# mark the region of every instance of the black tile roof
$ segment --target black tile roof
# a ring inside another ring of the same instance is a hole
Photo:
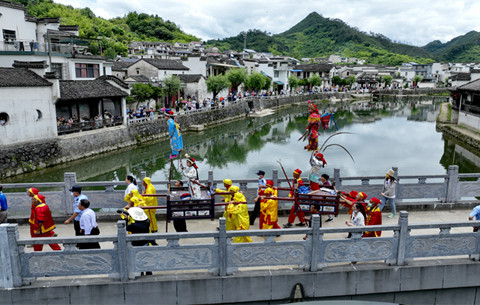
[[[182,81],[180,82],[187,83],[198,83],[203,76],[202,74],[181,74],[176,76]]]
[[[302,70],[305,72],[328,72],[332,69],[333,65],[331,64],[324,64],[318,63],[315,63],[311,64],[300,64],[293,67],[294,70]]]
[[[72,100],[93,99],[97,98],[120,97],[125,97],[129,95],[126,92],[116,87],[111,84],[105,79],[100,78],[95,80],[71,81],[60,81],[60,96],[59,100]]]
[[[52,84],[47,80],[43,78],[34,72],[30,70],[23,68],[0,68],[0,87],[36,87],[51,86]]]
[[[110,80],[114,82],[121,87],[127,89],[129,88],[128,84],[127,84],[117,77],[112,75],[103,75],[96,79],[105,80]]]
[[[472,91],[480,92],[480,79],[477,79],[461,86],[457,87],[457,90]]]
[[[45,60],[43,61],[20,61],[14,60],[14,62],[12,66],[15,68],[21,68],[40,69],[44,69],[48,67],[48,65]]]
[[[126,69],[135,63],[136,62],[115,61],[113,66],[112,69],[114,71],[123,71],[128,70]]]
[[[25,11],[26,10],[24,5],[20,4],[11,3],[10,1],[2,1],[4,0],[0,1],[0,6],[12,8]]]
[[[159,69],[164,70],[189,70],[189,68],[185,66],[181,63],[177,61],[173,60],[163,59],[151,59],[143,58],[142,60],[154,66]]]
[[[130,78],[136,81],[137,82],[149,82],[150,80],[147,76],[143,75],[131,75],[127,77]]]
[[[457,73],[459,74],[455,74],[450,77],[450,80],[455,81],[470,81],[471,79],[471,74],[469,73]]]

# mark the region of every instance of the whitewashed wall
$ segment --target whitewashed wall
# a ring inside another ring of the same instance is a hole
[[[23,10],[0,6],[0,13],[2,14],[0,20],[0,41],[4,41],[3,34],[3,29],[11,30],[16,32],[16,40],[23,41],[29,41],[36,40],[36,23],[34,22],[25,21],[25,14]]]
[[[7,145],[20,143],[30,141],[40,141],[57,137],[57,132],[55,112],[55,107],[52,98],[52,87],[10,87],[6,88],[0,88],[0,96],[2,96],[0,103],[0,113],[6,112],[9,117],[8,123],[0,127],[0,145]],[[43,115],[39,119],[37,109]]]

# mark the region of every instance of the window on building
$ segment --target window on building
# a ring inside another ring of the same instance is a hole
[[[42,117],[42,112],[40,110],[36,109],[37,114],[37,118],[36,121],[40,120]]]
[[[278,78],[279,76],[279,71],[274,71],[274,77]]]
[[[8,30],[4,29],[3,32],[3,36],[5,43],[13,43],[16,39],[16,32],[13,30]]]
[[[7,113],[3,112],[1,112],[0,115],[0,126],[3,126],[7,124],[9,120],[9,115]]]
[[[83,64],[77,63],[76,65],[75,63],[76,77],[79,78],[95,78],[99,77],[99,65],[97,64]]]
[[[63,67],[62,63],[52,63],[51,66],[51,72],[55,72],[56,76],[60,79],[63,79]]]

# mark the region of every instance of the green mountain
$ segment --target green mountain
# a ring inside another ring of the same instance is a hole
[[[480,33],[475,31],[471,31],[464,35],[459,36],[444,44],[437,40],[430,43],[423,47],[427,51],[433,54],[437,58],[442,61],[457,62],[476,62],[480,61]]]
[[[62,25],[79,25],[79,36],[90,38],[100,38],[105,51],[103,55],[110,57],[114,57],[118,54],[127,56],[127,44],[133,41],[162,41],[173,42],[177,41],[182,42],[199,41],[200,39],[194,36],[185,33],[174,23],[170,21],[165,21],[160,17],[156,15],[150,15],[142,13],[132,12],[123,17],[119,17],[108,20],[97,16],[88,8],[75,8],[69,5],[64,5],[55,3],[51,0],[12,0],[12,2],[25,5],[29,15],[39,18],[60,18]]]
[[[426,50],[422,48],[393,42],[385,36],[378,34],[367,34],[349,26],[341,20],[325,18],[314,11],[300,22],[285,32],[271,36],[258,30],[252,30],[247,33],[247,48],[262,52],[283,53],[297,58],[308,57],[324,57],[333,54],[349,57],[355,57],[366,60],[371,63],[397,65],[404,62],[415,61],[421,63],[432,62],[432,55]],[[223,50],[230,49],[238,51],[243,50],[243,35],[223,39],[207,41],[207,45],[216,46]]]

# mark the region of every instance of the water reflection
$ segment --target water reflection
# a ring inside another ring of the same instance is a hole
[[[325,172],[332,175],[334,168],[340,168],[342,175],[352,176],[371,175],[383,175],[389,167],[398,166],[401,175],[428,174],[444,174],[449,165],[468,163],[459,170],[466,172],[468,168],[474,168],[478,172],[478,165],[472,167],[472,163],[479,164],[479,160],[469,157],[468,161],[465,153],[451,153],[452,146],[442,139],[442,134],[435,131],[435,121],[440,104],[431,100],[411,102],[385,101],[380,102],[364,101],[349,102],[333,106],[318,105],[322,111],[335,111],[335,120],[339,130],[354,133],[353,135],[340,135],[331,139],[328,143],[337,143],[347,147],[357,162],[352,161],[344,151],[337,147],[329,147],[325,154],[328,163]],[[284,166],[289,174],[297,167],[308,173],[309,153],[302,149],[306,143],[296,141],[303,133],[307,124],[307,106],[302,106],[279,110],[275,115],[259,118],[247,118],[205,130],[201,133],[185,133],[184,138],[184,146],[186,151],[198,161],[200,179],[206,179],[208,170],[213,170],[215,179],[229,178],[234,179],[254,178],[257,170],[264,169],[269,177],[272,169],[280,169],[277,160],[281,159]],[[169,178],[169,144],[166,140],[66,164],[37,173],[13,178],[7,182],[20,182],[58,181],[63,179],[63,173],[67,171],[75,171],[79,181],[99,180],[122,181],[129,172],[139,177],[141,171],[145,170],[154,180],[164,180]],[[330,135],[336,132],[335,128],[320,132],[320,145]],[[179,171],[173,170],[172,179],[181,179]]]

